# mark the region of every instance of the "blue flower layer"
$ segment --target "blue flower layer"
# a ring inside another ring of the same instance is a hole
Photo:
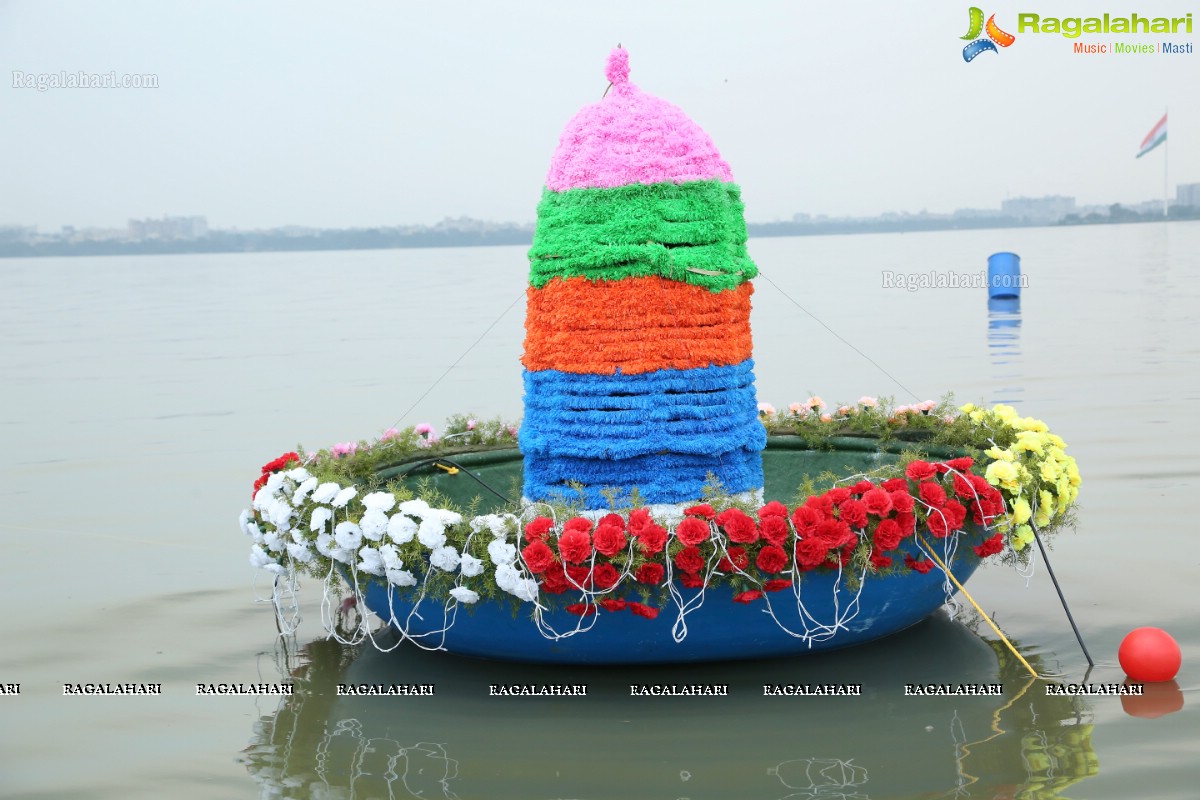
[[[578,501],[581,493],[570,485],[573,480],[585,485],[583,490],[585,506],[592,509],[609,507],[609,499],[601,490],[617,488],[613,499],[618,505],[630,499],[632,488],[636,487],[645,503],[681,503],[700,500],[710,472],[726,492],[735,493],[762,488],[763,484],[762,458],[760,450],[735,450],[714,457],[667,453],[647,455],[623,460],[548,457],[526,455],[523,495],[529,499]]]
[[[683,370],[663,370],[635,375],[587,375],[549,370],[525,373],[525,414],[520,433],[520,445],[525,457],[525,496],[534,499],[579,498],[570,482],[585,484],[589,508],[607,504],[601,488],[619,487],[623,499],[635,485],[648,503],[675,503],[698,499],[711,473],[728,492],[741,492],[762,487],[761,451],[766,443],[766,432],[758,420],[752,360],[737,365]]]

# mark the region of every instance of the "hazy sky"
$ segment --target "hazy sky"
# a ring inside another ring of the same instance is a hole
[[[1162,197],[1163,149],[1135,161],[1137,145],[1170,106],[1170,184],[1200,181],[1200,55],[1078,55],[1060,34],[1019,34],[1013,46],[963,62],[969,3],[691,1],[687,2],[297,2],[0,2],[0,224],[120,226],[132,217],[203,214],[215,228],[291,225],[342,227],[435,222],[449,215],[531,222],[558,134],[578,108],[602,96],[606,55],[619,41],[629,50],[633,83],[682,107],[711,135],[741,185],[750,221],[788,218],[797,211],[842,215],[997,206],[1005,197],[1069,194],[1081,203],[1134,202]],[[1013,34],[1018,11],[1058,17],[1098,15],[1196,16],[1192,35],[1098,35],[1077,42],[1200,42],[1200,6],[1176,0],[1085,2],[1022,0],[983,7]],[[12,89],[12,73],[79,72],[156,75],[157,89]]]

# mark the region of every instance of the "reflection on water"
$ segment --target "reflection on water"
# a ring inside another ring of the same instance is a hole
[[[990,402],[1016,405],[1023,397],[1024,391],[1022,387],[1023,379],[1020,367],[1020,337],[1021,317],[1019,297],[993,297],[988,299],[988,348],[993,371],[994,392]]]
[[[900,636],[842,651],[787,660],[689,666],[681,676],[679,667],[570,668],[479,661],[403,647],[389,654],[318,639],[303,646],[290,675],[296,691],[257,724],[242,758],[268,798],[441,798],[620,797],[866,800],[949,797],[1019,800],[1055,800],[1068,787],[1099,771],[1091,740],[1091,710],[1079,697],[1048,696],[1002,645],[982,639],[967,625],[936,615]],[[587,698],[489,698],[488,684],[566,682],[588,684]],[[631,698],[630,683],[725,683],[728,698]],[[839,683],[861,684],[861,697],[764,697],[764,683],[828,683],[833,675]],[[1002,683],[1002,697],[904,696],[904,684],[909,683]],[[337,696],[337,684],[435,683],[433,698]],[[1046,672],[1040,656],[1024,653],[1036,670]]]

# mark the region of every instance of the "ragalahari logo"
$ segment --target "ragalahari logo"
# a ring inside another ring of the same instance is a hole
[[[987,51],[998,52],[997,47],[1009,47],[1015,40],[1015,36],[1000,29],[996,23],[994,14],[988,17],[985,25],[983,11],[977,7],[970,7],[969,12],[970,21],[968,33],[960,38],[971,41],[963,48],[963,55],[964,61],[969,62],[982,53]],[[980,34],[986,32],[986,37],[980,39]]]

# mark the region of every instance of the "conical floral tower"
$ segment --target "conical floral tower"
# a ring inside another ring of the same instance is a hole
[[[759,490],[763,483],[761,455],[766,433],[757,418],[749,314],[755,265],[749,260],[740,190],[708,135],[681,110],[629,83],[628,54],[619,47],[609,56],[606,73],[612,85],[601,101],[581,109],[565,128],[551,164],[532,248],[524,356],[525,414],[519,439],[525,460],[524,495],[529,500],[578,499],[573,483],[585,485],[588,508],[608,508],[604,489],[617,487],[616,500],[627,500],[634,486],[647,504],[676,504],[698,499],[711,475],[730,494]]]

